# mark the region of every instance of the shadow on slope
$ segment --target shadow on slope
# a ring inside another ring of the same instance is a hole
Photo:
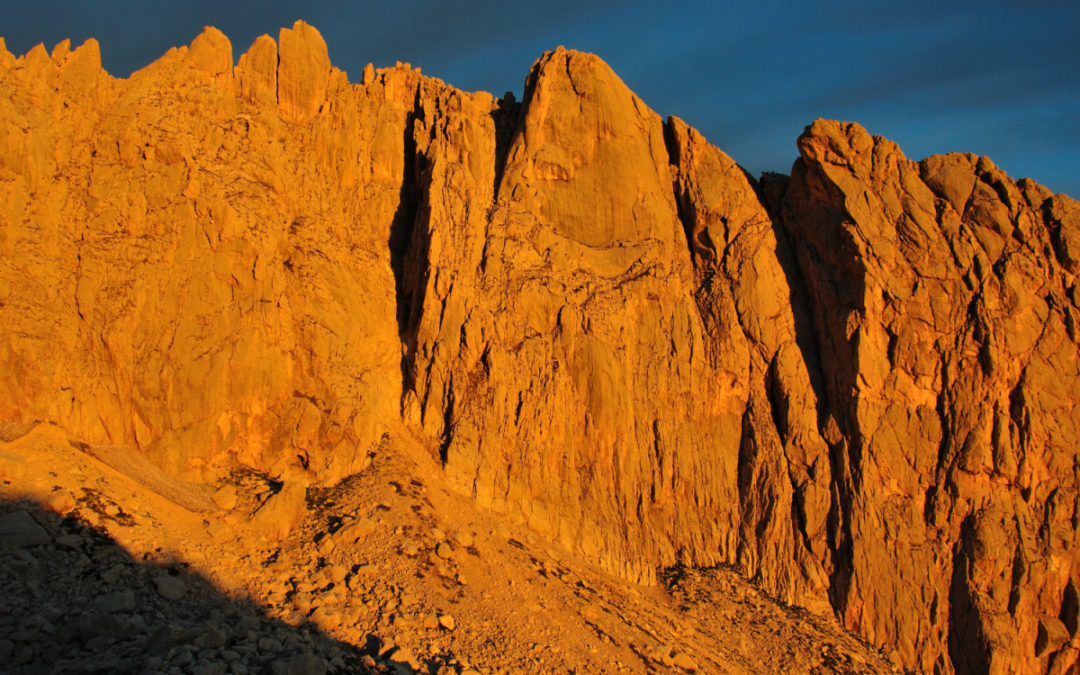
[[[163,554],[137,561],[111,537],[74,519],[62,517],[29,501],[0,503],[0,662],[9,673],[135,673],[179,671],[206,673],[374,673],[364,663],[364,650],[332,640],[310,623],[294,625],[269,617],[251,601],[229,597],[199,574]],[[127,516],[121,511],[113,516],[120,522]]]

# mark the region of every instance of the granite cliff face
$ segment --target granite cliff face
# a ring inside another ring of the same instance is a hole
[[[662,566],[731,564],[783,601],[830,613],[910,670],[953,672],[1068,672],[1080,659],[1077,629],[1080,586],[1080,351],[1077,338],[1080,204],[1025,179],[1015,183],[984,157],[948,154],[910,162],[894,144],[852,124],[817,121],[800,137],[792,174],[754,180],[686,123],[651,112],[597,57],[560,49],[542,56],[527,78],[523,101],[462,92],[406,66],[365,71],[357,84],[331,65],[319,32],[300,22],[274,39],[261,36],[236,63],[228,38],[212,28],[124,81],[102,71],[96,42],[13,57],[0,45],[0,368],[0,433],[12,437],[39,421],[57,424],[77,443],[135,449],[170,477],[214,485],[240,465],[285,482],[284,495],[349,477],[402,434],[424,442],[454,486],[488,507],[632,581],[652,582]]]

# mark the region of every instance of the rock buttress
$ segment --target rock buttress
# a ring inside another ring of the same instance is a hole
[[[920,671],[995,672],[1065,672],[1077,659],[1076,635],[1061,627],[1076,624],[1078,466],[1080,354],[1077,347],[1075,283],[1068,242],[1076,236],[1078,204],[1026,180],[1015,184],[988,160],[968,155],[935,156],[918,163],[907,160],[895,145],[852,124],[817,121],[799,139],[800,154],[783,200],[783,224],[795,243],[809,301],[824,381],[824,435],[832,450],[840,509],[832,584],[833,603],[846,625],[876,644],[895,646],[903,663]]]
[[[597,57],[559,49],[541,59],[531,73],[494,205],[487,212],[493,166],[465,163],[455,154],[434,155],[421,222],[429,226],[426,285],[411,365],[415,388],[406,404],[432,436],[440,438],[447,476],[481,502],[630,578],[651,581],[659,564],[715,564],[733,559],[737,534],[736,468],[742,409],[713,394],[721,385],[706,350],[704,329],[692,292],[692,268],[673,196],[662,122]],[[473,187],[451,190],[456,174],[469,173]]]
[[[739,412],[741,422],[731,435],[736,446],[722,451],[738,455],[739,543],[736,561],[743,574],[760,579],[768,590],[786,601],[827,610],[828,573],[832,568],[831,537],[827,523],[836,514],[829,451],[818,429],[818,399],[811,379],[817,375],[813,342],[796,330],[809,324],[794,257],[786,237],[760,201],[753,183],[735,162],[676,117],[667,124],[676,198],[694,262],[694,294],[705,328],[705,348],[719,386],[709,393],[715,404]]]
[[[69,53],[34,50],[2,71],[0,114],[6,139],[0,186],[3,208],[0,320],[5,327],[0,363],[4,373],[0,418],[26,421],[53,420],[78,440],[138,448],[171,473],[206,479],[238,463],[276,476],[334,481],[362,467],[369,450],[398,417],[401,381],[394,277],[387,242],[405,181],[405,127],[416,98],[417,74],[390,69],[366,87],[354,86],[322,59],[326,49],[316,30],[298,25],[279,57],[275,40],[263,35],[233,70],[231,44],[210,28],[187,48],[174,49],[124,81],[102,72],[93,41]],[[320,90],[287,84],[310,76],[327,84]]]

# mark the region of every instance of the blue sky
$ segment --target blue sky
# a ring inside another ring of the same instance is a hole
[[[66,37],[76,45],[92,35],[100,40],[104,66],[121,77],[157,58],[171,46],[189,43],[209,23],[228,34],[238,57],[260,33],[276,34],[299,17],[316,26],[326,38],[333,63],[356,79],[367,61],[383,67],[404,60],[462,89],[521,93],[529,67],[544,51],[562,45],[599,54],[657,113],[682,117],[754,174],[769,170],[787,173],[797,153],[794,140],[815,117],[851,120],[898,142],[910,159],[953,150],[987,155],[1014,178],[1029,176],[1053,189],[1080,198],[1080,2],[1068,0],[1027,3],[987,1],[829,2],[654,2],[595,2],[548,0],[544,3],[480,2],[241,2],[190,0],[185,2],[47,1],[8,3],[0,29],[11,51],[19,55],[41,41],[49,48]]]

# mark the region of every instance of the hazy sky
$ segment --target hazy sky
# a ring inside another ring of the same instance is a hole
[[[544,3],[403,1],[399,2],[243,2],[188,0],[182,2],[56,1],[6,3],[0,33],[17,56],[41,41],[49,48],[66,37],[75,45],[92,36],[100,40],[104,65],[113,75],[126,76],[176,45],[187,44],[209,23],[229,35],[237,58],[259,34],[271,34],[303,17],[326,37],[332,62],[356,80],[367,61],[380,67],[404,60],[465,90],[512,91],[520,97],[529,66],[546,50],[562,45],[599,54],[657,113],[682,117],[754,174],[767,170],[788,172],[797,152],[794,140],[815,117],[851,120],[898,142],[910,159],[953,150],[987,155],[1014,178],[1028,176],[1080,199],[1080,2],[909,1],[703,2],[595,2],[548,0]]]

